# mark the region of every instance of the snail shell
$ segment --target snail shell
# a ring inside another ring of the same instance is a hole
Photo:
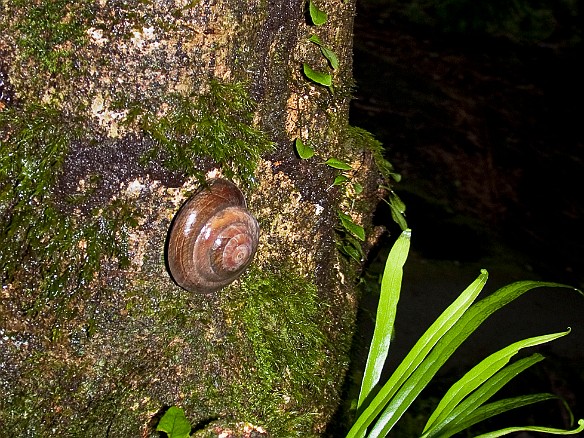
[[[247,209],[243,194],[232,182],[222,179],[208,180],[208,185],[190,198],[181,208],[173,220],[169,234],[167,246],[167,261],[171,275],[177,284],[188,291],[203,293],[209,293],[219,290],[236,279],[250,264],[257,248],[259,237],[259,226],[256,220]]]

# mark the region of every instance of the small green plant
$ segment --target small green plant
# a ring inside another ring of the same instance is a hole
[[[501,288],[494,293],[478,302],[473,303],[487,281],[488,273],[483,269],[478,277],[437,319],[422,336],[402,361],[387,382],[376,392],[377,387],[393,335],[395,316],[401,288],[403,269],[409,251],[411,231],[407,228],[397,240],[389,254],[382,279],[380,297],[374,331],[357,405],[357,417],[346,438],[385,437],[440,368],[466,338],[491,314],[528,291],[538,287],[569,287],[561,284],[532,281],[519,281]],[[551,394],[543,393],[509,398],[487,403],[492,396],[516,375],[543,359],[542,355],[536,354],[509,364],[510,359],[522,349],[552,341],[569,333],[570,329],[566,331],[525,339],[510,345],[489,356],[467,373],[449,389],[430,416],[421,434],[422,438],[447,438],[485,419],[510,410],[542,401],[559,398]],[[580,419],[577,427],[571,430],[529,426],[505,428],[481,435],[480,438],[492,438],[522,431],[531,431],[562,435],[575,434],[584,431],[584,419]],[[573,419],[568,407],[569,416]]]
[[[325,46],[317,35],[312,35],[308,40],[314,43],[320,48],[322,55],[326,58],[330,65],[334,70],[338,69],[339,65],[338,59],[336,55],[329,47]]]
[[[308,159],[314,156],[315,151],[314,150],[310,145],[306,144],[298,137],[295,141],[295,148],[297,152],[299,157],[302,159]]]
[[[341,228],[339,231],[341,234],[340,242],[338,243],[340,252],[358,262],[362,261],[364,257],[364,254],[361,243],[365,241],[365,231],[363,227],[355,223],[351,217],[351,216],[339,211],[338,214],[340,221]]]
[[[350,215],[339,211],[338,214],[341,226],[339,230],[342,237],[339,243],[339,248],[342,253],[358,262],[362,262],[364,255],[361,242],[364,242],[366,237],[364,228],[356,223]],[[352,191],[348,197],[361,195],[363,189],[362,185],[353,180],[352,175],[346,173],[354,169],[349,163],[335,158],[329,158],[323,163],[330,167],[344,172],[334,178],[333,186],[350,186]]]
[[[341,235],[341,240],[339,243],[339,248],[342,253],[358,262],[363,260],[364,254],[362,249],[361,242],[365,241],[365,231],[363,227],[355,223],[351,216],[340,211],[338,213],[340,224],[339,231]],[[353,181],[352,177],[345,172],[353,170],[352,166],[348,163],[342,160],[335,158],[330,158],[321,163],[332,168],[343,172],[335,177],[332,186],[345,186],[350,185],[352,189],[352,194],[357,196],[361,194],[363,190],[362,185],[357,182]],[[313,157],[315,153],[314,149],[309,145],[305,143],[299,137],[295,139],[295,149],[298,155],[302,159],[308,159]]]
[[[309,64],[303,62],[303,73],[308,79],[315,83],[328,87],[330,92],[333,93],[332,79],[332,75],[328,72],[316,70],[312,68]],[[325,45],[317,35],[313,34],[308,40],[318,46],[323,56],[332,70],[337,70],[339,67],[339,60],[335,53],[326,45]],[[319,9],[317,5],[311,0],[308,0],[308,11],[312,25],[317,26],[322,26],[327,22],[328,16],[326,12]]]
[[[316,26],[320,26],[327,22],[328,16],[326,12],[319,9],[317,5],[311,0],[309,0],[309,12],[312,23]]]
[[[391,213],[392,218],[400,227],[402,231],[407,230],[407,224],[405,216],[406,205],[393,190],[391,187],[383,185],[379,187],[388,191],[387,199],[382,197],[382,200],[389,206]]]
[[[161,418],[157,426],[156,431],[163,432],[170,438],[187,438],[190,436],[192,427],[189,421],[186,417],[183,410],[175,406],[171,406]]]
[[[308,64],[304,63],[303,66],[303,71],[307,78],[318,84],[329,87],[332,87],[332,75],[328,73],[323,72],[312,69]]]

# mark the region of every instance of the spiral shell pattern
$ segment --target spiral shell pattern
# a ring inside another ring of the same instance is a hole
[[[256,220],[246,207],[246,203],[242,193],[232,182],[222,179],[209,180],[206,187],[191,197],[181,208],[174,219],[170,229],[167,246],[167,262],[172,277],[177,284],[188,291],[203,293],[209,293],[219,290],[239,277],[252,261],[259,241],[259,226]]]

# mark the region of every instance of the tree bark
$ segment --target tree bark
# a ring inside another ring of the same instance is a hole
[[[0,18],[0,255],[2,282],[0,309],[0,424],[14,436],[154,436],[158,419],[170,405],[180,406],[200,435],[242,436],[250,430],[273,436],[320,436],[336,409],[347,364],[357,297],[354,284],[360,265],[340,253],[338,247],[359,259],[371,244],[351,235],[353,222],[369,231],[379,177],[374,164],[380,152],[368,136],[348,126],[348,106],[351,95],[352,24],[355,1],[323,0],[313,3],[328,16],[324,24],[316,26],[305,1],[155,0],[55,1],[3,0]],[[191,293],[176,285],[168,273],[165,247],[171,222],[179,207],[211,177],[227,178],[238,183],[261,227],[259,246],[252,266],[234,283],[212,294]],[[293,146],[297,138],[317,152],[311,159],[300,159]],[[330,87],[305,74],[304,65],[333,79]],[[344,171],[322,164],[331,157],[351,165]],[[352,222],[340,227],[338,211],[348,214]],[[330,50],[338,57],[338,67],[330,58]],[[344,183],[332,185],[342,172]]]

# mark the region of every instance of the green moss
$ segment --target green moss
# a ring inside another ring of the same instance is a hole
[[[306,279],[298,277],[284,268],[271,273],[260,272],[256,270],[249,273],[237,294],[232,296],[225,311],[240,330],[237,340],[244,363],[236,374],[230,387],[230,402],[236,413],[233,417],[265,428],[275,436],[312,436],[316,434],[314,426],[331,413],[319,412],[323,407],[331,404],[325,399],[335,392],[338,376],[342,374],[342,366],[340,362],[331,363],[330,357],[339,357],[330,351],[336,349],[331,346],[324,329],[329,321],[325,307],[318,296],[316,286]]]
[[[372,134],[365,130],[357,127],[348,126],[346,133],[346,144],[351,148],[359,150],[367,150],[371,153],[378,171],[384,179],[384,183],[381,187],[387,191],[387,195],[383,199],[389,206],[393,220],[404,230],[408,227],[405,215],[406,206],[392,188],[391,180],[398,182],[401,180],[401,175],[396,173],[392,165],[384,156],[384,149],[381,143]]]
[[[18,44],[22,49],[22,54],[26,57],[35,60],[42,69],[51,73],[69,74],[75,74],[79,67],[75,49],[86,42],[85,31],[92,15],[90,7],[91,2],[87,0],[79,0],[72,2],[68,0],[60,0],[33,2],[26,0],[15,0],[9,3],[13,8],[11,16],[15,18],[12,24],[18,31]]]
[[[343,365],[331,344],[324,328],[330,323],[326,308],[319,299],[316,286],[306,279],[298,277],[284,267],[273,272],[262,272],[253,268],[244,277],[242,283],[225,289],[216,297],[192,296],[181,291],[158,291],[151,289],[126,291],[128,317],[133,321],[141,321],[150,328],[152,336],[161,340],[160,349],[156,353],[156,363],[162,370],[155,375],[165,385],[176,385],[172,371],[177,366],[183,374],[180,385],[181,400],[165,400],[169,404],[177,404],[182,407],[194,426],[207,425],[211,419],[214,426],[232,427],[238,422],[245,421],[268,430],[275,436],[316,436],[315,428],[323,425],[331,412],[322,412],[323,406],[330,406],[330,398],[335,396]],[[171,370],[164,383],[165,368]],[[199,436],[207,436],[207,432],[200,432]],[[185,360],[190,365],[184,368]]]
[[[9,431],[12,436],[45,437],[60,437],[103,436],[110,431],[115,436],[130,437],[139,436],[144,422],[144,412],[156,409],[154,403],[149,401],[148,392],[137,386],[135,381],[140,379],[144,372],[143,363],[127,360],[110,360],[105,349],[104,358],[94,361],[62,356],[67,351],[61,348],[60,355],[46,351],[32,354],[29,358],[23,359],[19,369],[18,384],[11,386],[9,391],[3,392],[6,396],[0,403],[0,420],[5,431]],[[132,359],[140,361],[144,359],[132,355]]]
[[[56,182],[71,143],[81,138],[81,132],[79,124],[63,116],[59,111],[52,108],[31,105],[22,109],[9,108],[0,113],[0,268],[4,276],[3,281],[13,284],[24,292],[21,305],[26,309],[31,310],[53,300],[58,301],[81,289],[93,279],[104,257],[117,257],[121,264],[127,262],[124,234],[124,227],[132,223],[130,210],[121,201],[83,217],[65,213],[58,205],[54,191]],[[67,303],[61,303],[65,308]]]
[[[93,333],[86,331],[72,332],[52,348],[45,348],[18,361],[18,381],[5,388],[6,397],[0,400],[0,420],[10,432],[30,436],[90,436],[103,434],[108,430],[116,436],[140,436],[146,423],[155,428],[150,416],[165,406],[176,404],[182,407],[194,426],[203,427],[213,420],[215,425],[232,426],[237,422],[246,421],[269,430],[272,436],[317,437],[332,412],[344,364],[339,358],[342,345],[330,341],[325,329],[332,325],[327,307],[320,301],[315,284],[282,268],[271,272],[249,271],[240,286],[232,286],[216,297],[187,294],[177,288],[159,288],[151,284],[128,289],[103,291]],[[6,352],[9,359],[20,352],[15,342],[8,342]],[[21,335],[3,332],[9,338]]]
[[[260,156],[273,148],[273,143],[269,141],[263,132],[253,126],[255,103],[249,96],[243,84],[237,83],[224,84],[217,81],[211,81],[207,92],[201,95],[184,96],[177,94],[167,95],[165,103],[170,111],[162,117],[156,115],[156,109],[143,109],[141,105],[135,106],[128,118],[128,122],[139,121],[141,129],[154,140],[156,145],[145,158],[162,162],[167,168],[204,179],[203,171],[210,158],[213,165],[220,166],[229,179],[236,175],[246,183],[251,181],[255,167]]]
[[[366,150],[370,151],[372,155],[377,168],[381,174],[386,180],[391,178],[397,181],[399,180],[399,174],[395,173],[393,166],[384,156],[384,149],[382,143],[375,138],[371,133],[361,128],[352,126],[347,126],[345,138],[346,138],[345,142],[348,147],[353,150]]]

